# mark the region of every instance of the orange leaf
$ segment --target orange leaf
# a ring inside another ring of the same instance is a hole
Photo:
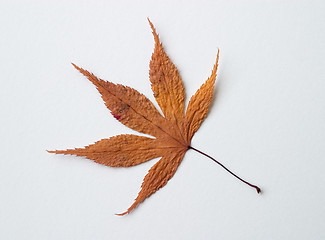
[[[135,201],[127,211],[118,215],[123,215],[130,212],[143,201],[165,185],[172,178],[181,162],[186,151],[191,148],[190,143],[193,136],[206,116],[212,98],[218,63],[218,57],[210,77],[191,99],[185,116],[184,109],[185,92],[182,81],[177,69],[165,52],[153,25],[148,18],[152,30],[155,42],[155,47],[150,64],[150,78],[152,90],[155,98],[164,115],[162,116],[149,99],[132,88],[99,79],[93,74],[73,64],[75,68],[88,78],[96,87],[103,99],[105,104],[112,114],[119,122],[136,131],[156,137],[150,138],[133,135],[121,135],[101,140],[84,148],[50,151],[50,153],[84,156],[98,163],[113,167],[127,167],[137,165],[157,157],[162,157],[149,171],[144,179],[139,193]]]

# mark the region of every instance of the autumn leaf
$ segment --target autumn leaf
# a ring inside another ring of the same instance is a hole
[[[139,193],[134,202],[125,212],[117,215],[123,215],[130,212],[148,197],[167,184],[177,170],[187,150],[192,149],[210,158],[236,177],[260,192],[258,187],[243,180],[234,174],[213,158],[194,148],[190,145],[192,137],[199,128],[207,114],[211,103],[218,66],[219,54],[218,50],[217,58],[210,76],[191,98],[185,113],[184,109],[185,91],[181,78],[176,67],[166,53],[160,41],[157,32],[148,18],[153,33],[155,44],[154,51],[151,58],[149,75],[153,94],[163,114],[162,116],[149,99],[135,89],[103,80],[91,73],[73,64],[76,69],[90,80],[97,88],[106,106],[117,120],[128,127],[139,132],[153,136],[154,138],[132,135],[120,135],[101,140],[91,145],[81,148],[63,150],[47,151],[51,153],[83,156],[98,163],[113,167],[128,167],[140,164],[155,158],[162,157],[149,171],[144,179]]]

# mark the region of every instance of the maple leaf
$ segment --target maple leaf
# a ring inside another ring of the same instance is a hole
[[[149,171],[143,181],[140,191],[133,204],[123,213],[116,215],[123,215],[131,211],[147,198],[164,186],[173,177],[187,150],[192,149],[210,158],[240,180],[260,191],[258,187],[243,180],[234,174],[213,158],[191,146],[191,139],[202,123],[208,112],[212,98],[218,65],[219,55],[218,49],[217,58],[210,76],[191,98],[185,113],[184,109],[185,91],[182,81],[177,69],[165,52],[154,26],[148,18],[154,37],[155,45],[151,60],[149,73],[153,94],[164,116],[162,116],[149,99],[132,88],[102,80],[91,73],[73,64],[71,64],[95,85],[107,107],[118,121],[130,128],[139,132],[156,137],[152,138],[134,135],[120,135],[101,140],[91,145],[81,148],[63,150],[47,151],[51,153],[83,156],[98,163],[113,167],[128,167],[140,164],[155,158],[162,157]]]

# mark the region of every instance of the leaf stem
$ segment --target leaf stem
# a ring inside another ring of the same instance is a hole
[[[203,152],[191,146],[188,146],[188,149],[190,149],[194,150],[199,153],[211,159],[222,167],[227,171],[238,179],[245,183],[251,187],[255,188],[257,191],[257,193],[260,193],[261,191],[261,189],[257,186],[250,183],[244,180],[232,172],[228,169],[222,164],[215,159]]]

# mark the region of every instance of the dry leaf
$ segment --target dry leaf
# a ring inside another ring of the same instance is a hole
[[[206,116],[211,102],[218,64],[219,52],[211,75],[190,100],[186,113],[184,115],[184,105],[185,93],[182,81],[177,69],[165,52],[153,25],[148,18],[152,30],[155,42],[155,46],[150,65],[150,74],[151,87],[155,98],[164,115],[160,114],[149,99],[132,88],[99,79],[93,74],[73,64],[73,66],[89,79],[96,87],[109,110],[116,119],[128,127],[139,132],[151,135],[156,138],[151,138],[134,135],[120,135],[101,140],[84,148],[50,151],[50,153],[84,156],[98,163],[113,167],[127,167],[137,165],[158,157],[162,157],[149,171],[143,181],[140,192],[132,205],[125,212],[117,215],[123,215],[133,210],[136,206],[165,185],[173,177],[187,150],[192,149],[199,151],[190,146],[191,140],[194,134],[198,129]]]

